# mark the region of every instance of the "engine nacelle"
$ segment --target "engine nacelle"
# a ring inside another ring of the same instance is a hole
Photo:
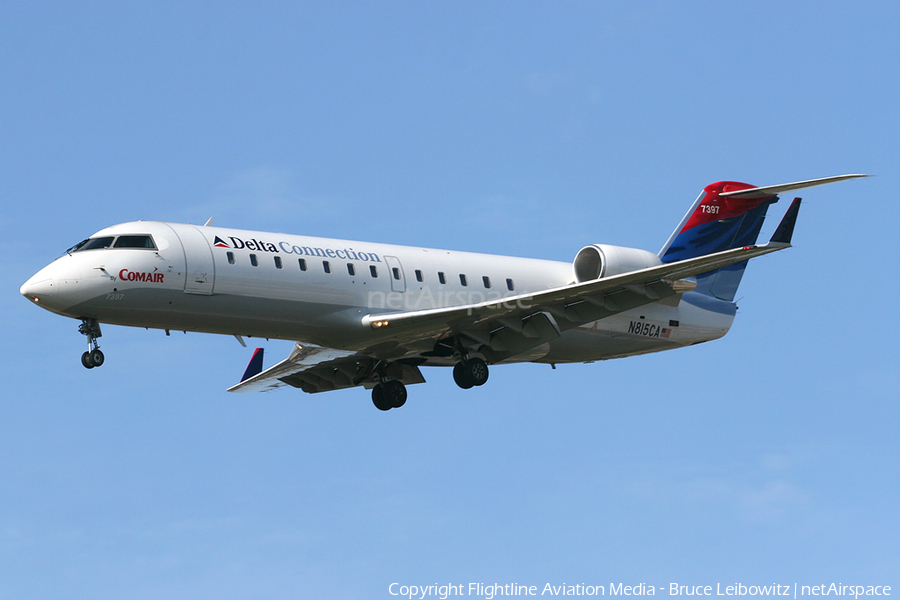
[[[581,249],[574,259],[573,268],[575,280],[579,283],[660,265],[661,261],[657,255],[645,250],[601,244],[595,244]]]

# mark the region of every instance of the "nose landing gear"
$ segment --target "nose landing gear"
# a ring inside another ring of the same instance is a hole
[[[101,366],[104,362],[105,358],[96,340],[102,336],[99,324],[96,319],[83,318],[82,323],[79,327],[79,333],[88,337],[88,350],[83,353],[81,357],[81,361],[84,367],[90,369]]]

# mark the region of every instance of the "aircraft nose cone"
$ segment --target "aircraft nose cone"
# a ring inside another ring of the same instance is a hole
[[[39,274],[31,278],[20,287],[20,293],[33,302],[40,304],[41,301],[51,297],[57,292],[57,285],[55,279],[51,277],[47,277],[39,273]]]

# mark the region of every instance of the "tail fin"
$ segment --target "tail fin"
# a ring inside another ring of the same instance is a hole
[[[778,201],[778,197],[772,194],[755,197],[731,197],[723,195],[732,192],[755,189],[752,185],[738,182],[724,181],[707,185],[660,253],[661,262],[671,262],[701,256],[712,253],[755,244],[769,206]],[[746,261],[697,276],[697,291],[727,301],[733,300],[747,263]]]
[[[726,181],[711,184],[705,188],[659,253],[662,262],[669,262],[702,256],[707,254],[756,244],[757,238],[765,218],[768,207],[778,201],[778,193],[867,176],[853,174],[761,187],[755,187],[745,183]],[[697,276],[697,291],[727,301],[733,300],[747,263],[745,261]],[[795,213],[791,219],[791,231],[796,217]]]

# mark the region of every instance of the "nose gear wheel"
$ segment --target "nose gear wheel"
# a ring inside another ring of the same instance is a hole
[[[101,366],[104,362],[105,358],[103,353],[100,349],[96,339],[102,336],[99,324],[96,319],[82,318],[82,323],[79,327],[79,333],[88,337],[88,350],[83,353],[81,357],[82,365],[86,368],[90,369]]]

